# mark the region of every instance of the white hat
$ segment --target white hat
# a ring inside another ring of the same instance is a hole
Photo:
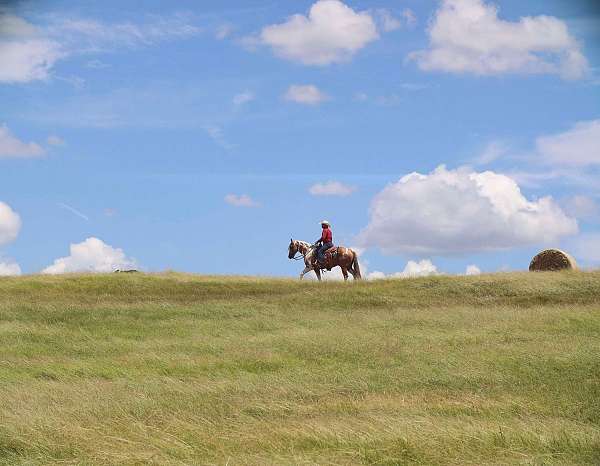
[[[327,220],[323,220],[319,223],[322,225],[324,224],[329,226],[330,224]]]

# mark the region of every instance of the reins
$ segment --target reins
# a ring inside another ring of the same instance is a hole
[[[292,257],[293,260],[298,260],[305,259],[307,254],[313,249],[316,247],[314,245],[310,245],[306,253],[301,253],[298,248],[296,254],[300,253],[302,255]]]

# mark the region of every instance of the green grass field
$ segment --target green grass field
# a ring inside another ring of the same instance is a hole
[[[320,283],[270,279],[131,274],[0,278],[0,464],[379,464],[470,464],[600,464],[600,272],[572,273],[522,273],[350,283]]]

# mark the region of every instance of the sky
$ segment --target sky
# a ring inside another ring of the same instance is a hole
[[[320,220],[330,220],[335,243],[358,250],[364,275],[373,278],[526,270],[532,257],[543,248],[558,247],[571,253],[583,268],[600,267],[600,9],[595,2],[580,0],[377,0],[142,2],[124,1],[84,2],[58,1],[0,2],[0,275],[136,269],[152,272],[171,270],[208,274],[296,276],[303,266],[286,258],[290,238],[313,241],[320,237]]]

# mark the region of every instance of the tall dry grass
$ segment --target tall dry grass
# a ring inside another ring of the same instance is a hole
[[[317,283],[237,277],[201,277],[181,274],[147,275],[128,274],[0,278],[0,464],[600,464],[600,273],[522,273],[351,283]]]

